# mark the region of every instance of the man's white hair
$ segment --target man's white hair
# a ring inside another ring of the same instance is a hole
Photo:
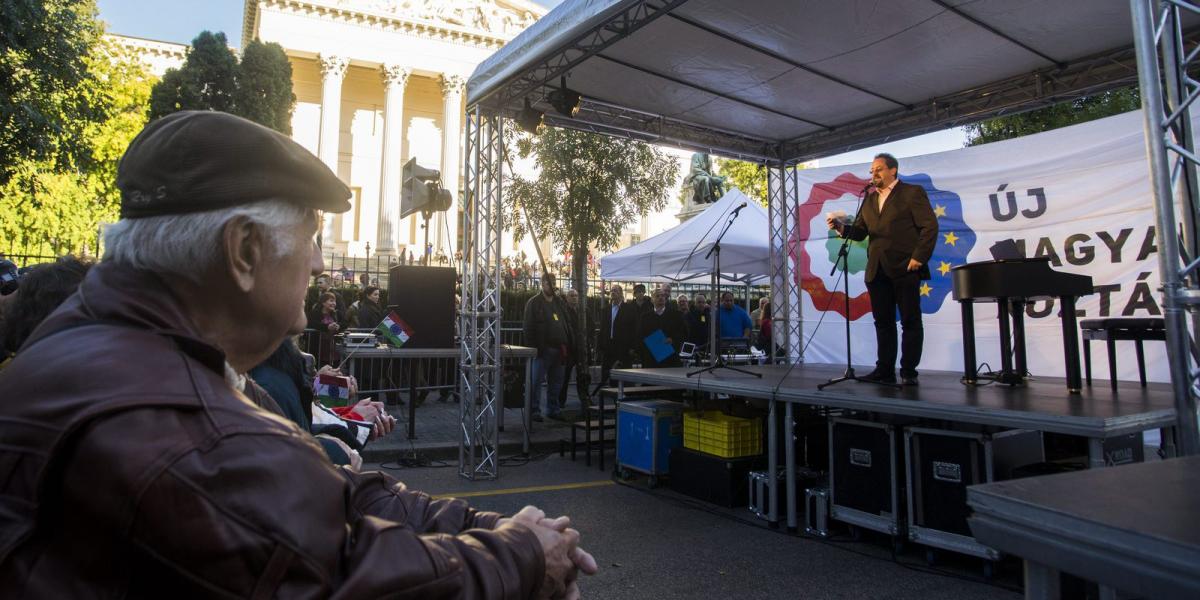
[[[293,252],[296,238],[286,234],[285,230],[300,224],[313,210],[280,200],[268,200],[235,207],[203,212],[121,220],[107,229],[104,235],[105,250],[103,259],[134,268],[162,274],[179,276],[201,284],[202,275],[225,258],[221,243],[221,232],[226,223],[237,217],[244,217],[263,228],[274,250],[274,258]]]

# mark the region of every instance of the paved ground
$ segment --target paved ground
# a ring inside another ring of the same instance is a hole
[[[370,443],[362,454],[367,462],[395,461],[400,458],[410,459],[414,456],[422,460],[457,460],[459,443],[461,436],[459,404],[453,395],[445,402],[439,402],[439,392],[432,390],[415,411],[415,439],[408,439],[409,404],[407,392],[401,395],[404,405],[389,405],[388,411],[398,419],[396,430],[387,437]],[[559,440],[570,437],[568,422],[580,413],[580,405],[572,386],[567,401],[565,412],[568,420],[558,421],[547,419],[542,423],[531,423],[530,440],[534,448],[542,451],[557,450]],[[502,423],[504,430],[500,434],[501,456],[516,454],[522,450],[523,410],[519,408],[504,409]]]
[[[522,464],[506,461],[498,481],[472,482],[461,479],[453,465],[445,468],[385,468],[414,488],[432,493],[466,498],[475,506],[510,514],[531,503],[553,514],[569,514],[583,536],[584,546],[596,556],[602,572],[583,582],[584,597],[612,599],[783,598],[997,598],[1014,599],[1020,596],[1012,591],[1019,583],[1019,564],[1007,562],[993,584],[983,582],[978,560],[954,557],[932,569],[926,566],[922,549],[910,548],[894,561],[888,543],[880,537],[853,542],[844,533],[827,542],[770,529],[745,509],[725,510],[661,489],[649,490],[644,479],[618,483],[596,470],[553,454]]]
[[[433,494],[463,497],[482,508],[511,514],[527,504],[537,505],[551,514],[570,514],[603,571],[584,583],[585,597],[610,599],[693,598],[1015,598],[1020,579],[1020,564],[1006,562],[992,584],[982,580],[980,562],[966,557],[942,557],[935,570],[926,566],[923,548],[911,547],[894,559],[887,539],[870,537],[855,543],[844,531],[829,541],[772,530],[745,509],[723,509],[662,489],[649,489],[644,479],[622,482],[611,480],[608,472],[557,456],[558,440],[570,436],[566,422],[535,423],[531,435],[534,459],[521,457],[521,409],[504,410],[505,431],[501,433],[500,479],[471,482],[458,476],[459,410],[457,402],[439,403],[434,391],[416,411],[416,440],[407,440],[407,405],[388,408],[403,419],[392,436],[372,443],[365,454],[369,469],[386,470],[411,486]],[[566,409],[577,412],[580,405],[572,392]]]

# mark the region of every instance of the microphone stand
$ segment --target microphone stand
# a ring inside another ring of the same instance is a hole
[[[710,326],[710,335],[709,342],[710,350],[716,357],[711,366],[686,373],[687,377],[704,373],[709,373],[719,369],[726,369],[760,378],[763,374],[727,365],[720,353],[720,344],[718,319],[714,318]],[[717,237],[713,246],[705,256],[706,261],[711,255],[713,258],[713,269],[711,275],[714,299],[719,301],[718,292],[718,282],[720,270],[720,243],[738,216],[742,206],[734,210],[724,228]],[[719,318],[719,304],[713,314]]]
[[[846,355],[846,368],[842,376],[830,379],[825,383],[817,385],[818,390],[847,381],[855,381],[872,383],[897,388],[902,386],[856,377],[852,362],[850,319],[850,303],[848,283],[848,258],[850,238],[842,234],[843,241],[830,274],[831,276],[835,274],[839,263],[843,266],[843,283],[844,291]],[[852,226],[860,213],[868,190],[872,185],[867,185],[860,194],[858,207],[855,213],[855,218],[842,227]]]

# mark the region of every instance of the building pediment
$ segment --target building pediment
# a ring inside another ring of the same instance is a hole
[[[538,19],[543,13],[532,6],[521,3],[492,0],[334,0],[338,6],[358,11],[388,15],[435,24],[481,32],[508,38],[513,37]]]

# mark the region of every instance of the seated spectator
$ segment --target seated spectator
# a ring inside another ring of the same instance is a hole
[[[359,431],[359,426],[342,421],[341,428],[346,431],[346,435],[332,434],[324,429],[314,431],[314,396],[311,384],[315,373],[308,374],[304,357],[296,346],[293,338],[289,337],[284,340],[273,354],[247,374],[272,397],[281,410],[283,415],[303,430],[319,434],[317,440],[335,465],[353,465],[365,440],[387,435],[394,427],[395,419],[382,410],[382,404],[368,400],[361,401],[355,406],[361,416],[375,423],[375,427],[365,432]],[[346,437],[356,441],[357,446],[346,441]]]
[[[33,598],[106,597],[334,597],[545,598],[578,597],[577,574],[596,572],[595,560],[578,547],[579,533],[530,506],[510,518],[474,510],[461,500],[429,498],[382,473],[357,473],[333,467],[317,444],[295,424],[259,409],[245,395],[261,391],[238,375],[265,361],[287,335],[299,333],[305,324],[302,303],[308,278],[325,268],[315,238],[322,211],[346,212],[351,191],[321,161],[287,136],[237,117],[214,111],[183,111],[154,120],[135,138],[119,163],[116,183],[122,194],[121,219],[105,231],[105,256],[73,294],[36,329],[0,377],[7,402],[0,402],[0,462],[7,467],[0,481],[0,535],[5,541],[0,581],[6,591]]]
[[[51,263],[46,263],[33,266],[21,277],[18,288],[17,279],[13,278],[10,293],[6,295],[0,329],[3,350],[0,354],[15,354],[21,346],[43,320],[76,291],[92,264],[71,256],[64,256]]]

